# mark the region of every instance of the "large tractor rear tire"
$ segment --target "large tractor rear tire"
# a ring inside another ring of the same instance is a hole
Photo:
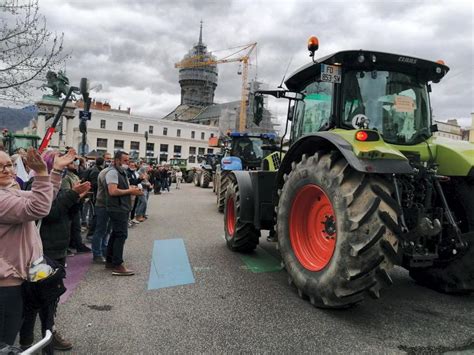
[[[238,184],[235,180],[227,187],[225,195],[224,223],[225,237],[228,248],[233,251],[242,252],[249,252],[254,250],[257,246],[259,242],[260,232],[251,223],[243,223],[240,218],[240,214],[241,210],[240,205],[240,196]]]
[[[461,226],[462,233],[470,233],[467,242],[469,246],[458,258],[448,263],[444,262],[429,268],[423,269],[414,269],[410,270],[410,276],[419,284],[441,292],[453,294],[466,294],[474,292],[474,181],[469,182],[465,179],[459,179],[453,183],[453,196],[448,199],[453,202],[452,206],[455,207],[456,217],[462,221]]]
[[[230,181],[229,172],[227,171],[222,171],[220,177],[220,181],[218,181],[217,196],[217,207],[219,212],[224,212],[225,200],[225,194]]]
[[[368,295],[374,298],[380,297],[380,289],[393,284],[388,273],[397,258],[398,241],[393,230],[397,225],[397,203],[391,196],[391,184],[380,176],[361,173],[351,168],[339,152],[318,152],[309,158],[304,155],[298,164],[293,163],[291,172],[284,177],[285,182],[281,190],[277,212],[277,229],[279,248],[291,282],[297,287],[300,297],[308,298],[314,306],[326,308],[344,308],[360,302]]]
[[[185,180],[186,183],[191,183],[195,180],[194,179],[195,172],[191,170],[187,172]]]
[[[203,170],[200,175],[200,186],[203,188],[208,188],[212,178],[211,175],[210,171],[206,170]]]
[[[195,172],[194,175],[193,180],[194,186],[199,187],[200,185],[201,176],[201,172]]]

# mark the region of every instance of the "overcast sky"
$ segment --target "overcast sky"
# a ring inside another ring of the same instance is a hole
[[[49,30],[64,32],[64,48],[72,54],[67,63],[67,75],[73,84],[78,84],[81,77],[88,77],[91,81],[103,84],[103,90],[95,94],[96,98],[109,101],[113,107],[131,107],[133,113],[159,118],[173,110],[180,102],[180,90],[177,70],[174,66],[198,40],[200,20],[204,22],[203,41],[218,58],[230,52],[218,50],[258,41],[257,56],[252,58],[252,74],[272,88],[279,85],[290,60],[289,74],[309,61],[306,45],[307,39],[313,33],[320,39],[319,57],[344,49],[369,49],[396,53],[432,60],[443,59],[451,69],[447,76],[438,84],[433,85],[432,105],[436,119],[458,118],[463,126],[470,126],[474,100],[473,83],[474,2],[467,0],[431,1],[301,1],[279,0],[259,1],[227,0],[205,1],[161,0],[135,1],[79,0],[39,0],[40,11],[46,17]],[[219,65],[219,81],[215,97],[217,103],[238,100],[240,96],[241,77],[237,75],[238,63]],[[278,106],[274,107],[280,117],[286,113]]]

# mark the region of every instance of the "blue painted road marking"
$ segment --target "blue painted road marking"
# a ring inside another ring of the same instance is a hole
[[[158,240],[154,241],[150,273],[148,285],[148,290],[188,284],[194,283],[195,281],[186,251],[183,239],[168,239],[166,240]]]

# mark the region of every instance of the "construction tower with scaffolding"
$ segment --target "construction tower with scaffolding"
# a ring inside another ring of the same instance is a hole
[[[198,67],[184,67],[179,69],[179,83],[181,87],[181,105],[200,106],[208,106],[214,104],[214,95],[218,80],[218,72],[216,64],[209,64],[209,65]],[[207,51],[207,47],[202,41],[202,20],[201,22],[199,40],[185,56],[183,60],[199,57],[201,61],[205,62],[217,59]]]

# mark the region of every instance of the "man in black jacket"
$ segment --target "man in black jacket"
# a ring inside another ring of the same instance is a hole
[[[144,194],[137,186],[130,186],[128,180],[124,165],[127,166],[129,161],[129,156],[126,152],[118,151],[114,157],[114,166],[105,174],[106,192],[106,210],[109,216],[112,226],[112,232],[110,236],[107,248],[106,267],[112,269],[112,274],[118,276],[126,276],[133,275],[134,271],[126,268],[123,264],[123,252],[125,241],[128,236],[128,217],[132,208],[131,201],[131,196],[139,196]]]

